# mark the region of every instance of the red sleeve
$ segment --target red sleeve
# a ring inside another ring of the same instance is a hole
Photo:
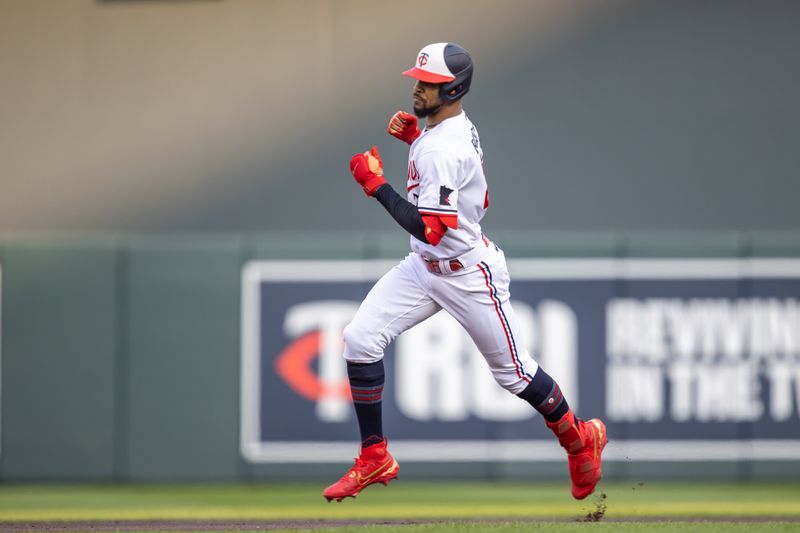
[[[447,230],[448,225],[444,222],[440,216],[434,215],[423,215],[422,219],[425,226],[425,236],[429,243],[434,246],[438,245]]]

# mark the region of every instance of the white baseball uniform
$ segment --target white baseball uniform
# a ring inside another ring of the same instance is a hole
[[[452,315],[467,331],[485,358],[497,382],[512,393],[520,393],[530,382],[538,367],[525,348],[518,323],[509,301],[509,276],[503,251],[482,235],[480,223],[488,207],[488,191],[482,163],[482,151],[477,131],[463,112],[424,131],[411,145],[408,169],[408,201],[416,205],[420,214],[439,216],[448,227],[440,243],[434,247],[411,236],[411,253],[377,282],[362,303],[353,320],[344,330],[344,357],[350,362],[369,363],[381,360],[387,345],[403,332],[443,309]]]

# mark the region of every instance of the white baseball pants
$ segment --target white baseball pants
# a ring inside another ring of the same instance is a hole
[[[428,270],[421,256],[413,252],[380,279],[370,291],[360,306],[354,318],[344,331],[344,357],[348,362],[369,363],[382,359],[385,349],[398,335],[443,309],[453,316],[467,331],[486,360],[496,381],[504,388],[515,394],[520,393],[530,382],[538,367],[525,348],[517,320],[509,301],[509,276],[503,252],[491,244],[482,262],[450,274],[437,274]]]

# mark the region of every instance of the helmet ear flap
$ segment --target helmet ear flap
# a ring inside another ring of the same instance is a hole
[[[462,97],[469,91],[471,81],[472,69],[470,66],[469,72],[458,76],[451,82],[442,84],[440,88],[440,98],[446,102],[453,102],[458,100]]]
[[[473,71],[473,64],[469,53],[463,48],[456,44],[448,43],[445,47],[443,53],[444,59],[448,69],[453,73],[455,77],[452,81],[442,84],[440,91],[440,96],[443,101],[448,102],[453,102],[464,96],[469,90],[471,83]]]

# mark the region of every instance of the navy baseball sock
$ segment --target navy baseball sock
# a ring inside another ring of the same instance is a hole
[[[362,447],[366,447],[383,441],[382,418],[382,395],[385,378],[383,362],[381,360],[374,363],[357,363],[347,362],[347,368],[352,396],[361,436]]]
[[[549,422],[557,422],[569,410],[569,406],[558,385],[541,367],[539,367],[531,382],[518,396],[532,405]]]

